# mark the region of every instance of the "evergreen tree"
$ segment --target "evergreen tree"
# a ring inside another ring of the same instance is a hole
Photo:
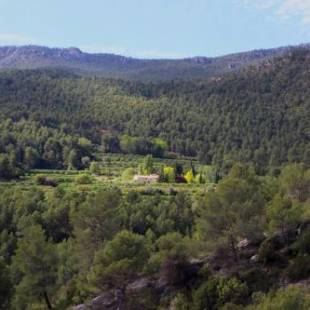
[[[39,225],[33,225],[23,229],[23,237],[18,240],[17,249],[16,254],[13,259],[13,269],[16,275],[17,286],[16,287],[15,304],[17,308],[23,309],[25,305],[30,306],[42,301],[45,302],[47,308],[52,310],[53,302],[53,294],[55,293],[58,261],[56,247],[51,242],[46,240],[43,230]]]

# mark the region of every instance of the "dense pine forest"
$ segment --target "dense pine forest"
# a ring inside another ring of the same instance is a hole
[[[28,131],[39,126],[51,132],[38,134],[30,139],[40,160],[38,167],[49,165],[55,167],[65,164],[68,151],[75,150],[81,159],[87,150],[80,151],[73,140],[84,137],[97,146],[104,141],[106,148],[113,152],[129,152],[133,153],[161,155],[162,151],[151,141],[158,138],[168,144],[168,151],[188,156],[198,157],[204,163],[217,165],[223,168],[235,160],[254,164],[261,174],[267,172],[270,167],[278,167],[287,162],[304,162],[308,165],[310,160],[309,139],[309,115],[310,111],[309,98],[309,81],[310,51],[301,49],[286,57],[279,58],[271,64],[257,68],[249,68],[240,74],[224,76],[214,80],[185,82],[177,81],[149,84],[92,78],[81,78],[64,72],[43,70],[33,71],[9,71],[0,73],[0,118],[7,123],[1,126],[1,153],[11,153],[4,149],[18,143],[20,149],[15,157],[23,162],[26,147],[33,147],[30,142]],[[45,161],[44,149],[50,149],[58,159]],[[58,135],[63,135],[62,140],[54,137]],[[71,141],[64,136],[72,136]]]
[[[274,59],[233,72],[206,79],[145,82],[108,79],[92,76],[84,77],[62,69],[0,70],[0,309],[53,309],[190,310],[284,310],[308,310],[310,306],[310,54],[309,48],[298,48]],[[153,184],[148,177],[159,177]],[[139,178],[147,181],[141,185]]]

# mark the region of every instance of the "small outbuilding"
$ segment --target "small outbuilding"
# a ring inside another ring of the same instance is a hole
[[[150,174],[152,175],[136,175],[133,177],[133,181],[137,183],[145,184],[149,184],[158,183],[159,181],[159,175],[155,174]]]

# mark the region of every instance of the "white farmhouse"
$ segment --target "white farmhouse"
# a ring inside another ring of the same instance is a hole
[[[135,175],[133,179],[134,182],[144,184],[149,184],[158,183],[159,181],[159,175],[155,174],[150,174],[152,175]]]

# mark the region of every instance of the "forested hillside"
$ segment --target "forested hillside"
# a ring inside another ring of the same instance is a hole
[[[310,50],[304,48],[235,73],[227,73],[216,78],[185,81],[179,80],[151,83],[82,76],[63,69],[9,70],[0,72],[0,309],[19,310],[51,309],[100,310],[191,310],[308,310],[310,306],[310,211]]]
[[[253,163],[256,167],[258,173],[265,173],[269,167],[277,167],[286,162],[303,162],[309,165],[310,157],[309,141],[310,133],[309,119],[310,111],[310,52],[306,49],[301,49],[288,56],[282,57],[259,68],[250,67],[238,74],[229,74],[215,80],[177,81],[158,83],[127,82],[119,80],[110,80],[95,78],[82,78],[61,70],[40,70],[8,71],[0,73],[0,117],[2,122],[1,131],[1,154],[14,154],[16,161],[25,162],[26,149],[33,148],[41,163],[38,167],[66,167],[70,150],[78,153],[78,161],[90,155],[88,150],[81,151],[78,140],[82,137],[87,138],[86,147],[90,148],[89,144],[102,145],[109,152],[117,152],[145,154],[152,153],[157,156],[162,156],[164,150],[188,156],[197,156],[201,162],[218,165],[222,170],[229,169],[231,163],[237,161]],[[51,133],[43,133],[41,137],[29,138],[29,130],[38,136],[38,126]],[[48,149],[58,159],[48,158],[46,153]],[[10,150],[10,145],[18,145],[18,149]],[[32,143],[38,138],[40,143]]]
[[[228,175],[218,183],[216,189],[199,195],[185,191],[170,194],[142,193],[134,189],[125,192],[116,187],[106,185],[100,190],[90,191],[77,185],[71,191],[62,186],[47,184],[25,188],[21,183],[0,190],[0,309],[24,310],[41,309],[148,310],[175,309],[216,310],[220,309],[259,310],[278,310],[289,309],[308,310],[310,305],[309,288],[310,266],[309,202],[310,170],[303,165],[293,165],[285,166],[278,178],[258,177],[250,167],[235,165]]]

